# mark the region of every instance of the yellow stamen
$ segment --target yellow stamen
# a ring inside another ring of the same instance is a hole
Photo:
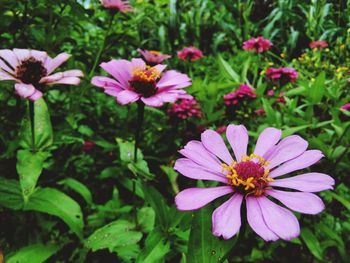
[[[136,67],[133,68],[132,72],[133,76],[138,78],[142,80],[147,82],[151,82],[157,80],[159,77],[160,79],[161,74],[157,69],[157,68],[149,66],[146,66],[146,68]]]
[[[150,52],[150,53],[157,56],[161,55],[161,52],[153,50],[152,50],[148,52]]]

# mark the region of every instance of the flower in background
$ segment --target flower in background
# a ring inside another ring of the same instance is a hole
[[[198,60],[203,57],[203,55],[202,51],[192,46],[188,47],[186,47],[182,49],[182,50],[177,53],[179,58],[185,61],[194,61]]]
[[[340,107],[341,110],[349,111],[350,109],[350,103],[348,103]]]
[[[166,60],[172,57],[170,55],[159,53],[161,52],[150,50],[152,51],[147,50],[137,49],[137,50],[143,58],[146,63],[151,66],[155,66],[155,65],[159,64],[165,60]]]
[[[218,127],[216,130],[217,133],[222,134],[225,132],[226,132],[227,126],[225,125]]]
[[[288,136],[281,140],[281,130],[274,128],[267,128],[259,135],[253,154],[247,156],[248,138],[248,132],[243,125],[229,125],[225,134],[235,156],[234,160],[223,139],[218,133],[212,130],[207,130],[201,134],[201,141],[191,141],[179,152],[186,158],[181,158],[176,161],[174,169],[186,177],[198,180],[208,180],[223,183],[224,186],[205,188],[192,188],[186,189],[177,194],[175,201],[178,211],[190,211],[199,209],[216,199],[225,195],[230,195],[229,199],[215,209],[212,215],[212,231],[214,235],[226,239],[232,238],[239,230],[241,225],[241,204],[245,202],[247,214],[247,220],[252,229],[266,241],[274,241],[279,239],[290,240],[300,235],[300,228],[298,220],[291,211],[273,202],[274,198],[283,205],[294,211],[307,214],[318,214],[325,208],[321,199],[313,193],[333,188],[334,182],[333,178],[326,174],[313,172],[286,178],[278,179],[278,177],[306,168],[318,162],[324,156],[320,150],[307,150],[308,142],[296,135]],[[285,191],[284,188],[288,188],[296,191]],[[283,188],[279,190],[273,188]]]
[[[312,41],[309,45],[310,48],[312,49],[317,48],[322,49],[328,47],[328,43],[326,41],[320,40],[315,40],[317,41]]]
[[[285,92],[281,92],[275,102],[277,104],[286,104],[285,96]]]
[[[88,152],[92,150],[95,146],[96,144],[92,141],[86,140],[88,141],[84,141],[84,143],[82,147],[82,149],[84,152]]]
[[[124,13],[133,11],[133,9],[131,5],[130,5],[128,1],[118,0],[101,0],[101,4],[106,8],[110,9],[114,9]]]
[[[241,84],[237,90],[233,92],[227,93],[229,94],[224,95],[224,101],[225,105],[235,105],[239,104],[240,101],[246,98],[256,98],[256,94],[254,89],[245,84]]]
[[[79,85],[80,81],[80,77],[84,77],[82,71],[78,70],[70,70],[63,72],[56,73],[51,75],[50,74],[70,57],[70,55],[66,53],[62,53],[54,58],[49,57],[46,52],[26,49],[15,49],[11,50],[7,49],[2,49],[0,52],[0,80],[12,80],[16,82],[15,87],[16,93],[20,96],[28,99],[32,101],[35,101],[43,96],[42,92],[37,89],[40,85],[62,84],[75,85]]]
[[[254,51],[258,53],[261,53],[268,50],[272,47],[272,42],[269,40],[265,39],[262,37],[258,37],[256,38],[252,38],[248,40],[243,43],[243,49],[247,51]]]
[[[265,110],[262,108],[255,110],[255,112],[258,116],[262,116],[266,114]]]
[[[292,68],[268,68],[266,71],[266,78],[271,80],[274,82],[278,82],[282,85],[284,85],[288,83],[294,83],[298,77],[298,74],[296,70]]]
[[[113,78],[98,76],[94,77],[91,82],[95,86],[103,88],[106,94],[116,97],[119,104],[124,105],[141,100],[145,104],[151,107],[160,107],[166,102],[174,102],[186,93],[183,89],[184,88],[191,85],[191,79],[185,74],[180,73],[174,70],[165,71],[166,65],[159,64],[153,67],[146,65],[142,59],[132,59],[131,61],[123,60],[113,60],[101,63],[100,67],[113,76]]]
[[[168,113],[172,118],[181,119],[183,120],[191,117],[195,117],[198,118],[202,117],[202,114],[199,103],[197,102],[195,98],[191,96],[193,98],[184,98],[180,99],[174,103],[168,111]]]

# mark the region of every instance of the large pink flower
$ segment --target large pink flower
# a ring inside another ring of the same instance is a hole
[[[157,51],[151,50],[146,50],[138,49],[137,51],[140,53],[147,64],[153,66],[159,64],[165,60],[166,60],[172,57],[171,56],[167,54],[163,54]]]
[[[195,47],[191,46],[190,47],[186,47],[182,49],[182,50],[177,53],[179,58],[182,60],[187,61],[194,61],[198,60],[203,57],[203,55],[202,51]]]
[[[126,13],[124,12],[129,12],[133,11],[133,9],[131,5],[130,5],[128,1],[118,0],[101,0],[101,4],[106,8],[111,9],[115,9],[121,12]]]
[[[308,142],[296,135],[289,136],[281,140],[281,130],[274,128],[266,128],[259,136],[253,154],[247,156],[248,138],[248,132],[243,125],[229,125],[226,132],[226,136],[235,156],[234,160],[223,139],[217,132],[210,130],[203,132],[201,136],[201,141],[190,141],[180,152],[185,158],[177,159],[174,169],[183,175],[192,179],[217,181],[226,185],[208,188],[190,188],[182,191],[174,198],[179,211],[189,211],[198,209],[218,198],[225,195],[230,195],[229,199],[216,209],[212,214],[213,234],[228,239],[232,237],[239,231],[241,224],[241,206],[244,201],[247,208],[247,220],[252,229],[266,241],[274,241],[278,239],[290,240],[298,236],[300,232],[298,220],[291,211],[273,202],[273,198],[290,209],[300,213],[313,214],[319,213],[325,208],[321,199],[313,193],[329,189],[333,189],[334,181],[330,176],[322,173],[311,172],[287,178],[277,179],[280,176],[306,168],[319,161],[324,155],[318,150],[307,150]],[[289,188],[297,191],[278,190],[274,188]]]
[[[256,98],[256,94],[254,89],[252,89],[249,85],[243,84],[241,84],[237,90],[229,93],[223,96],[225,105],[235,105],[239,104],[239,102],[246,98]]]
[[[271,79],[274,82],[280,82],[281,86],[282,85],[289,83],[294,83],[298,77],[298,73],[295,69],[291,68],[268,68],[266,71],[266,77],[267,79]]]
[[[37,89],[40,85],[57,84],[79,85],[80,81],[80,77],[84,77],[82,71],[78,70],[70,70],[63,72],[56,73],[51,75],[50,74],[70,57],[70,55],[66,53],[62,53],[54,58],[49,57],[46,52],[34,50],[22,49],[14,49],[12,50],[4,49],[0,51],[0,80],[12,80],[16,82],[15,89],[18,95],[24,98],[34,101],[42,97],[43,96],[42,92]]]
[[[248,40],[243,43],[243,49],[247,51],[254,51],[258,53],[261,53],[268,50],[272,47],[272,42],[269,40],[265,39],[262,37],[258,37],[256,38],[252,38]]]
[[[317,48],[322,49],[328,47],[328,43],[325,41],[321,40],[317,40],[312,42],[309,44],[309,46],[311,49]]]
[[[103,62],[100,66],[106,71],[114,77],[114,79],[101,76],[94,77],[91,82],[94,85],[103,88],[106,94],[113,96],[117,98],[117,102],[123,105],[131,103],[140,100],[150,107],[158,107],[162,106],[164,102],[174,102],[186,93],[183,89],[184,88],[191,85],[191,79],[185,74],[180,73],[174,70],[163,72],[167,65],[160,64],[153,67],[147,66],[142,59],[132,59],[131,61],[123,60],[112,60],[108,62]]]

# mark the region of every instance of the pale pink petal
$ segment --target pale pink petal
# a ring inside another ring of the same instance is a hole
[[[0,80],[17,80],[17,79],[8,73],[5,72],[0,69]]]
[[[303,192],[290,192],[275,190],[267,190],[266,193],[276,199],[289,208],[297,212],[309,214],[317,214],[324,210],[325,207],[322,200],[317,196],[315,194]]]
[[[173,103],[179,98],[179,94],[175,92],[174,93],[172,92],[159,92],[161,93],[157,93],[157,97],[158,97],[164,102],[168,102]]]
[[[13,75],[15,74],[15,71],[7,65],[4,61],[0,59],[0,70],[2,70],[9,73]]]
[[[0,50],[0,57],[7,61],[10,66],[14,69],[16,69],[16,68],[19,63],[17,57],[12,50],[7,49],[4,49]]]
[[[78,70],[67,70],[69,71],[55,73],[55,74],[48,76],[45,77],[40,80],[40,83],[47,83],[47,84],[56,82],[64,78],[69,77],[82,77],[84,76],[82,71]]]
[[[268,183],[271,186],[280,187],[293,189],[305,192],[318,192],[326,190],[333,189],[335,182],[333,178],[328,175],[321,173],[307,173],[296,176],[292,177],[283,179],[278,179],[273,182]]]
[[[20,62],[29,58],[30,56],[30,50],[26,49],[13,49],[13,51],[15,54],[19,62]]]
[[[256,145],[254,152],[254,154],[263,157],[265,153],[275,145],[277,144],[281,137],[282,132],[280,129],[272,128],[270,127],[263,130],[259,136]]]
[[[70,58],[71,55],[70,55],[66,53],[62,53],[53,58],[53,59],[49,57],[46,59],[45,66],[46,70],[47,68],[47,73],[48,75],[52,73],[53,71]]]
[[[257,198],[265,222],[269,229],[282,239],[286,240],[290,240],[299,236],[300,232],[299,222],[292,212],[274,203],[264,196],[260,196],[262,197]]]
[[[227,164],[230,165],[233,161],[233,159],[228,150],[222,137],[216,132],[212,130],[207,130],[201,134],[201,139],[202,143],[207,150],[218,157],[222,160]]]
[[[29,100],[34,101],[38,100],[39,99],[43,96],[43,93],[38,90],[35,90],[35,91],[32,95],[28,97]]]
[[[92,84],[98,87],[99,87],[118,90],[118,91],[122,91],[123,89],[123,88],[120,84],[120,83],[115,80],[114,79],[102,76],[97,76],[92,78],[91,83]]]
[[[210,171],[203,167],[197,164],[191,160],[186,158],[181,158],[176,161],[174,168],[174,170],[178,171],[178,172],[187,177],[198,180],[209,180],[216,181],[224,183],[227,183],[228,179],[221,173],[214,172]]]
[[[246,199],[247,213],[247,220],[252,229],[261,237],[266,241],[275,241],[280,238],[274,233],[274,232],[269,229],[265,222],[263,218],[262,212],[257,200],[256,201],[256,197],[247,197]]]
[[[123,89],[107,88],[105,88],[104,91],[104,93],[117,98],[120,92],[124,90]]]
[[[46,52],[42,51],[35,50],[31,50],[30,52],[30,56],[34,58],[39,61],[40,61],[45,64],[46,60],[48,56]]]
[[[233,192],[232,187],[228,186],[219,186],[221,187],[205,188],[192,188],[186,189],[177,194],[175,198],[175,203],[178,210],[183,211],[189,211],[198,209],[206,205],[212,201],[222,196]]]
[[[186,83],[191,81],[191,79],[185,74],[183,74],[174,70],[169,70],[164,73],[161,78],[157,84],[158,89],[159,88],[163,88],[171,86],[178,85],[182,83]]]
[[[137,58],[133,58],[131,61],[132,66],[132,70],[134,68],[138,69],[142,69],[146,68],[146,64],[143,59]]]
[[[228,140],[235,155],[237,163],[238,162],[240,162],[242,158],[242,156],[246,155],[247,151],[248,141],[248,132],[244,125],[232,125],[232,124],[227,127],[226,134],[227,140]]]
[[[36,90],[34,86],[30,84],[18,83],[16,83],[15,86],[16,93],[20,96],[24,98],[26,98],[32,96],[35,92]]]
[[[124,105],[137,101],[140,97],[140,95],[130,90],[124,90],[120,92],[119,92],[117,96],[117,102],[122,105]]]
[[[163,101],[156,95],[152,96],[147,98],[143,97],[141,99],[147,106],[152,107],[161,107],[163,105]]]
[[[57,84],[74,85],[79,85],[81,80],[79,79],[81,78],[75,77],[65,77],[56,81],[52,81],[52,82],[46,84]]]
[[[162,73],[165,69],[167,66],[168,65],[159,64],[155,66],[154,66],[158,71],[158,72]]]
[[[213,227],[212,231],[214,235],[218,237],[222,236],[225,239],[229,239],[235,235],[239,231],[241,224],[241,215],[240,213],[243,196],[237,193],[233,195],[230,199],[214,210],[212,217],[212,221]]]
[[[302,154],[294,159],[290,160],[291,161],[286,162],[277,168],[270,172],[269,177],[274,178],[291,172],[306,168],[312,165],[317,162],[324,156],[321,151],[317,150],[310,150],[306,151]]]
[[[133,67],[131,62],[126,60],[110,60],[112,61],[100,63],[100,67],[102,68],[110,74],[121,84],[124,89],[127,89],[129,86],[129,80],[131,79],[132,75],[132,67]]]

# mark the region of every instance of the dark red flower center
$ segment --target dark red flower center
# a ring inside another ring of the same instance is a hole
[[[134,89],[134,91],[140,94],[144,97],[150,97],[156,94],[157,93],[157,89],[156,85],[161,75],[161,73],[154,67],[146,66],[146,68],[142,69],[138,68],[134,69],[132,78],[129,81],[130,86]]]
[[[23,83],[36,85],[37,84],[38,84],[41,78],[46,76],[47,74],[47,70],[44,66],[42,62],[32,57],[30,57],[19,64],[16,69],[16,75]]]

